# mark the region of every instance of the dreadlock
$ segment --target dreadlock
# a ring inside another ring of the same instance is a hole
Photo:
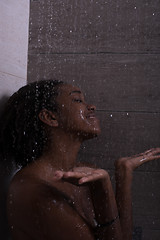
[[[46,138],[43,125],[38,116],[38,115],[43,108],[45,108],[54,112],[58,110],[57,109],[56,98],[58,94],[58,86],[63,83],[62,81],[52,80],[41,80],[43,81],[35,82],[31,83],[21,88],[9,98],[1,117],[1,126],[2,126],[0,134],[0,148],[3,160],[7,160],[14,156],[15,164],[23,167],[37,158],[42,154],[43,148],[46,142]]]

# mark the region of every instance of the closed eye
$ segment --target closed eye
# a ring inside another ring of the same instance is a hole
[[[82,100],[80,99],[73,99],[74,102],[82,103]]]

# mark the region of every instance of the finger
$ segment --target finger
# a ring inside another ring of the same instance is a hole
[[[143,156],[152,152],[153,149],[148,150],[146,151],[135,155],[135,157]]]
[[[126,159],[126,160],[134,158],[137,158],[143,156],[145,159],[146,156],[145,155],[149,156],[154,155],[158,153],[160,153],[160,148],[154,148],[150,149],[144,152],[134,155],[131,156]]]
[[[148,156],[144,157],[138,161],[145,163],[143,162],[148,162],[153,160],[160,159],[160,155],[155,155],[157,156]]]
[[[63,178],[81,178],[87,175],[86,173],[80,172],[66,172],[63,174]]]
[[[148,154],[152,152],[154,149],[153,147],[152,149],[150,149],[144,152],[144,154]]]
[[[95,169],[88,167],[75,167],[77,168],[73,168],[73,172],[83,172],[84,173],[91,174]]]
[[[57,171],[55,172],[53,177],[56,179],[61,179],[63,176],[64,172],[62,171]]]
[[[144,152],[134,155],[134,157],[136,157],[143,156],[147,154],[148,155],[152,154],[154,150],[158,150],[158,148],[153,148],[148,150],[147,150]],[[160,151],[160,148],[159,149]],[[132,155],[132,157],[133,157],[133,156]]]
[[[153,157],[160,153],[160,148],[157,148],[149,150],[144,153],[143,158],[147,158],[151,156],[153,156]]]
[[[101,179],[102,177],[102,175],[97,173],[96,173],[83,177],[79,180],[79,184],[83,184],[89,182],[95,181]]]
[[[154,150],[153,148],[150,155],[158,155],[156,154],[160,153],[160,148],[155,148]]]
[[[131,156],[126,158],[126,160],[132,159],[133,158],[137,158],[145,155],[144,151],[143,153],[135,154],[136,155],[131,155]]]

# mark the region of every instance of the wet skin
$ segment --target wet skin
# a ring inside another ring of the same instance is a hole
[[[97,136],[100,132],[99,122],[95,115],[95,106],[86,103],[83,95],[77,87],[65,84],[60,87],[58,96],[56,100],[58,104],[58,112],[53,112],[43,109],[39,115],[40,120],[44,123],[45,129],[48,135],[48,143],[41,157],[18,172],[13,179],[8,194],[8,215],[13,237],[13,240],[29,240],[33,239],[44,240],[64,240],[81,239],[92,240],[97,238],[101,240],[131,240],[132,228],[131,197],[131,192],[132,174],[133,170],[145,162],[159,158],[160,148],[152,149],[144,153],[128,158],[123,158],[116,161],[115,166],[115,171],[117,182],[116,194],[117,198],[115,197],[108,172],[102,169],[97,169],[87,166],[80,165],[76,162],[77,156],[81,143],[85,140]],[[116,218],[116,220],[113,224],[99,229],[96,224],[105,224]],[[120,213],[121,219],[115,217]]]
[[[76,87],[74,87],[70,85],[63,85],[61,88],[60,93],[56,100],[58,104],[59,108],[59,112],[58,117],[59,127],[63,129],[69,133],[70,134],[75,134],[75,135],[83,140],[86,138],[92,138],[100,133],[100,128],[99,121],[96,116],[95,112],[96,108],[95,106],[91,104],[87,104],[85,101],[84,96],[80,90]]]
[[[48,133],[49,142],[42,156],[34,162],[29,165],[18,172],[13,179],[9,190],[8,207],[8,212],[13,239],[32,239],[32,237],[36,239],[64,239],[93,239],[94,235],[90,229],[95,227],[94,217],[95,218],[93,206],[89,190],[87,186],[80,187],[71,183],[63,178],[60,179],[57,170],[62,171],[72,169],[77,165],[76,160],[80,145],[85,140],[97,136],[100,132],[99,120],[95,117],[95,106],[85,102],[84,97],[79,88],[69,85],[64,85],[59,89],[59,94],[56,100],[58,105],[58,112],[54,113],[44,109],[39,116],[45,126]]]

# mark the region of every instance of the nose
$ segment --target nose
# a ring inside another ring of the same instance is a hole
[[[88,106],[87,104],[87,109],[90,111],[95,111],[96,110],[96,106],[91,104],[89,104]]]

